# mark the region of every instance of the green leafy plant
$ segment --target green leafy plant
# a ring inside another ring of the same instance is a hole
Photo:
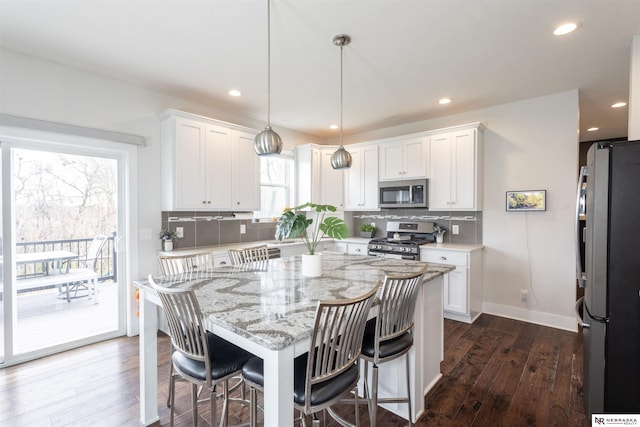
[[[443,227],[437,224],[435,224],[434,227],[434,234],[443,236],[446,232],[447,230]]]
[[[374,225],[367,223],[360,225],[359,231],[364,232],[372,232],[372,233],[376,231],[376,227]]]
[[[159,234],[159,238],[164,241],[167,240],[173,240],[177,238],[175,231],[167,230],[168,229],[163,229]]]
[[[343,219],[333,216],[326,216],[327,212],[335,212],[337,207],[330,205],[326,205],[316,204],[308,202],[308,203],[285,210],[279,218],[276,227],[275,238],[281,241],[288,238],[301,238],[309,254],[313,255],[321,239],[325,236],[340,240],[348,237],[348,228]],[[308,218],[304,210],[309,209],[315,211],[317,214],[315,225],[313,218]]]

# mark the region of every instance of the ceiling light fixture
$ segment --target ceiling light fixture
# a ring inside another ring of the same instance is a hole
[[[561,25],[555,28],[553,34],[557,36],[565,35],[570,33],[577,29],[578,25],[576,23],[570,22]]]
[[[237,97],[241,96],[241,92],[238,90],[233,89],[229,91],[228,94],[233,97]]]
[[[589,132],[591,132],[599,130],[599,127],[591,127],[586,130]]]
[[[267,0],[267,43],[268,41],[267,78],[268,82],[267,101],[268,106],[267,113],[267,123],[263,131],[256,135],[254,143],[254,149],[258,156],[272,155],[276,155],[281,153],[283,146],[282,139],[276,132],[271,129],[270,116],[271,95],[270,94],[270,73],[271,69],[270,64],[270,45],[270,0]]]
[[[625,106],[628,104],[625,102],[617,102],[613,104],[610,106],[613,108],[620,108]]]
[[[344,149],[343,144],[343,47],[349,44],[351,40],[349,36],[344,34],[333,36],[333,44],[340,47],[340,147],[331,155],[331,164],[334,169],[346,169],[351,167],[352,163],[352,158],[349,152]]]
[[[448,104],[452,102],[452,99],[450,98],[441,98],[438,102],[439,104],[444,105]]]

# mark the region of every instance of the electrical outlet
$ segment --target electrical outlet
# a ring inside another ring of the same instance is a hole
[[[183,238],[184,236],[184,231],[183,227],[176,227],[175,232],[176,230],[176,237],[179,238]]]
[[[452,225],[452,234],[456,235],[459,234],[459,225]]]
[[[527,302],[528,300],[528,290],[522,289],[520,291],[520,298],[522,302]]]
[[[240,224],[240,234],[246,234],[246,224]]]
[[[375,227],[376,225],[376,223],[374,222],[369,223],[371,224],[371,226]]]

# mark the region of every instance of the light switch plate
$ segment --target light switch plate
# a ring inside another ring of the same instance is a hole
[[[246,234],[246,224],[240,224],[240,234]]]
[[[452,234],[456,235],[459,234],[459,225],[452,225]]]
[[[176,227],[175,232],[176,230],[176,237],[179,238],[183,238],[184,236],[184,231],[183,227]]]

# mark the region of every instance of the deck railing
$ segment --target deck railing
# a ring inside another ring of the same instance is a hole
[[[94,237],[87,237],[89,238],[22,242],[16,243],[16,253],[34,253],[46,251],[65,250],[78,254],[82,260],[83,255],[87,253],[88,249]],[[115,280],[117,273],[117,264],[115,254],[115,231],[109,237],[98,257],[96,265],[96,271],[98,275],[98,281]],[[19,279],[41,275],[43,266],[41,262],[21,264],[16,266],[16,277]],[[72,268],[85,267],[78,265],[78,260],[71,260],[69,267]]]

